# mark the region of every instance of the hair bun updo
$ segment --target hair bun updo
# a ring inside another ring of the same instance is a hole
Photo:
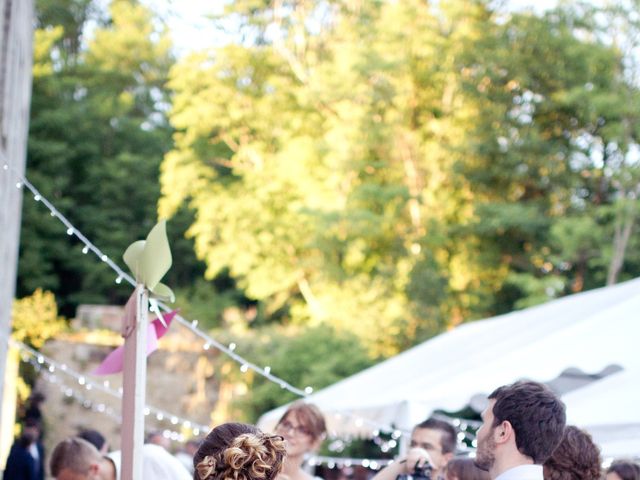
[[[266,435],[255,427],[243,424],[223,424],[211,432],[194,457],[195,480],[273,480],[281,470],[286,451],[283,437]]]

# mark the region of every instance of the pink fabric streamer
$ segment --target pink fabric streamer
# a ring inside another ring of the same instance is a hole
[[[157,318],[147,325],[147,357],[158,348],[158,340],[167,332],[171,322],[177,313],[177,309],[162,316],[166,324],[166,328],[158,318]],[[124,345],[112,351],[92,373],[95,375],[106,375],[118,373],[123,371],[124,357]]]

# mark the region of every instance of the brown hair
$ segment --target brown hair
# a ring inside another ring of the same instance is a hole
[[[308,432],[312,439],[316,440],[324,436],[326,432],[326,425],[324,417],[318,407],[313,404],[307,403],[303,401],[297,401],[290,405],[278,422],[279,425],[291,415],[295,415],[295,417]]]
[[[490,478],[489,473],[476,466],[472,458],[464,457],[458,457],[448,461],[446,468],[446,480],[489,480]]]
[[[196,452],[193,459],[194,469],[194,480],[273,480],[281,470],[286,451],[283,437],[266,435],[254,426],[240,423],[226,423],[215,428],[209,433]]]
[[[426,429],[435,430],[441,432],[441,438],[440,440],[442,453],[451,453],[455,452],[457,444],[457,437],[455,428],[447,422],[436,418],[430,417],[414,427],[414,429]]]
[[[640,465],[632,461],[628,460],[618,460],[613,462],[609,468],[607,469],[606,473],[614,473],[618,475],[622,480],[640,480]]]
[[[56,445],[51,455],[50,462],[50,468],[52,476],[56,477],[60,474],[62,470],[67,469],[79,474],[88,474],[92,462],[100,462],[102,457],[96,448],[90,443],[83,439],[76,437],[72,437],[62,441]]]
[[[562,439],[560,443],[551,456],[544,464],[544,476],[545,480],[599,480],[601,473],[600,465],[601,461],[599,448],[595,445],[590,435],[574,426],[567,426],[564,431]]]
[[[488,399],[496,399],[493,408],[494,421],[492,428],[506,421],[510,423],[515,433],[516,446],[520,453],[531,458],[534,464],[542,465],[551,455],[561,440],[566,420],[564,404],[549,388],[540,383],[528,381],[523,381],[500,387],[489,395]]]

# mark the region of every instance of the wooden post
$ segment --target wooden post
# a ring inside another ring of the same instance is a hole
[[[33,0],[0,0],[0,402],[3,397],[5,369],[7,363],[8,339],[11,329],[11,308],[15,291],[22,198],[22,191],[16,188],[16,174],[23,175],[25,167],[32,71],[32,52],[34,13]],[[0,456],[8,451],[12,441],[15,410],[11,413],[8,409],[3,411],[0,427]]]
[[[132,297],[126,306],[129,313],[135,307],[135,318],[125,313],[125,323],[123,330],[125,336],[124,353],[123,388],[122,412],[123,422],[121,433],[122,468],[120,479],[125,480],[143,480],[142,464],[143,466],[142,450],[144,439],[144,417],[146,378],[147,329],[148,321],[148,293],[144,285],[138,285]],[[136,305],[129,305],[132,301]]]

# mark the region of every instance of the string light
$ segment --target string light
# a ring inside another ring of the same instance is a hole
[[[34,350],[21,342],[11,339],[10,343],[20,349],[22,361],[31,362],[34,367],[40,372],[45,367],[45,371],[51,378],[56,376],[48,374],[54,369],[63,372],[68,376],[72,378],[87,391],[95,390],[106,394],[119,400],[122,398],[122,388],[120,387],[117,391],[109,387],[109,383],[106,379],[104,382],[96,382],[73,370],[65,364],[60,364],[46,356]],[[194,425],[199,431],[208,431],[208,426],[199,424],[188,419],[185,419],[155,407],[148,405],[144,409],[145,415],[153,413],[158,420],[170,419],[171,423],[176,424],[188,425],[187,429]],[[75,391],[66,385],[67,396],[72,397]]]
[[[55,208],[24,176],[20,176],[17,186],[19,188],[23,185],[31,191],[33,195],[38,197],[42,203],[49,209],[52,215],[57,217],[67,228],[67,233],[70,231],[80,239],[84,245],[82,252],[87,255],[91,249],[103,262],[108,264],[117,274],[134,287],[136,284],[135,280],[126,273],[104,254],[62,215]],[[236,346],[234,342],[227,347],[216,341],[207,334],[197,328],[197,322],[189,322],[179,315],[176,315],[175,320],[190,330],[196,335],[203,339],[209,345],[225,353],[237,362],[250,368],[273,382],[278,383],[291,392],[301,397],[306,396],[304,391],[293,386],[281,379],[268,372],[234,353]],[[170,308],[162,302],[158,302],[160,307],[166,312],[171,312]]]
[[[80,393],[67,385],[54,375],[46,374],[45,379],[51,383],[59,386],[60,392],[66,396],[66,397],[75,399],[79,405],[88,410],[105,415],[120,423],[122,422],[122,417],[114,412],[114,409],[102,402],[95,402],[97,401],[85,397]],[[169,430],[165,430],[171,439],[177,441],[184,442],[185,438],[183,434],[179,432]],[[147,426],[146,430],[151,432],[151,426]]]
[[[214,339],[206,333],[197,328],[198,321],[189,322],[178,313],[174,318],[177,322],[187,328],[194,334],[206,341],[205,345],[212,346],[225,354],[241,365],[241,370],[245,372],[251,369],[281,387],[300,397],[307,397],[313,390],[307,386],[303,391],[271,373],[271,370],[261,368],[235,353],[236,343],[230,343],[227,347]],[[69,220],[56,210],[54,206],[23,176],[19,175],[19,181],[15,184],[19,188],[24,186],[32,192],[34,196],[39,196],[40,202],[49,209],[52,217],[57,217],[67,228],[67,234],[74,234],[84,245],[82,252],[86,255],[90,250],[116,272],[118,276],[127,281],[131,286],[136,286],[135,280],[104,254],[76,228],[71,224]],[[363,423],[376,427],[390,428],[364,418]],[[158,302],[159,307],[167,313],[172,311],[164,302]],[[9,170],[9,166],[5,164],[5,170]],[[347,416],[356,417],[352,413]]]

